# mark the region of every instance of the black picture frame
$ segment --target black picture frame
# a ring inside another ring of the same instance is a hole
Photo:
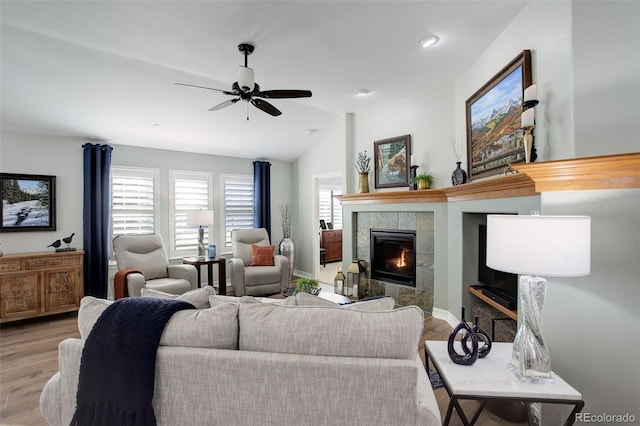
[[[466,101],[467,163],[469,181],[479,178],[500,174],[505,166],[524,161],[523,137],[524,133],[521,127],[522,104],[524,89],[532,84],[531,59],[531,50],[524,50],[501,70]]]
[[[375,188],[384,188],[407,187],[409,182],[410,159],[411,153],[411,135],[404,135],[374,142]]]
[[[320,227],[322,230],[326,230],[327,228],[327,226],[325,220],[321,219],[320,220]]]
[[[10,173],[0,173],[0,190],[2,201],[0,208],[0,216],[2,220],[0,224],[0,232],[41,231],[56,231],[56,177],[47,175],[14,174]]]
[[[327,229],[332,230],[333,228],[333,223],[331,222],[327,222],[326,225],[327,225]]]

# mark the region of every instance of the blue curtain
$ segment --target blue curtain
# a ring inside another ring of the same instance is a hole
[[[92,144],[88,143],[83,146],[84,184],[83,229],[84,236],[83,245],[85,253],[84,258],[84,294],[100,298],[107,298],[110,221],[111,199],[111,161],[112,147],[108,145]]]
[[[254,169],[254,228],[264,228],[266,229],[270,239],[271,239],[271,208],[270,185],[270,163],[266,161],[253,161]]]

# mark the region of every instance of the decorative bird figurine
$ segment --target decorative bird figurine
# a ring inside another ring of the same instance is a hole
[[[57,239],[59,240],[57,240],[46,247],[53,247],[57,249],[58,248],[61,246],[61,240]]]
[[[72,233],[69,237],[64,237],[62,241],[67,244],[67,248],[71,247],[70,246],[70,244],[75,234],[76,233]]]

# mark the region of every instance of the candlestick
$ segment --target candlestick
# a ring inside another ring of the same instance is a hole
[[[417,162],[417,158],[415,154],[412,154],[410,157],[410,164],[413,165],[418,165],[416,164]]]

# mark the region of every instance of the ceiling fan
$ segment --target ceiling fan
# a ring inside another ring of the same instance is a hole
[[[308,90],[260,90],[260,86],[255,82],[253,69],[248,67],[248,57],[255,49],[254,45],[247,43],[238,44],[238,49],[244,56],[244,66],[239,66],[238,80],[232,84],[232,90],[226,90],[182,83],[174,83],[177,85],[196,88],[218,91],[226,95],[234,96],[236,98],[225,101],[210,108],[209,111],[216,111],[225,108],[242,100],[252,104],[257,108],[273,116],[278,116],[283,113],[270,103],[260,98],[273,99],[296,98],[312,97],[312,92]]]

